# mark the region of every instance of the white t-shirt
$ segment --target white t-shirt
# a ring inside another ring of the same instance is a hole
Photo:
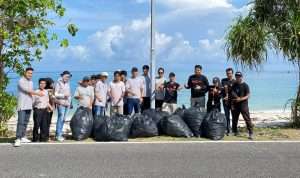
[[[103,81],[98,81],[95,88],[95,96],[100,96],[101,101],[98,100],[97,97],[96,97],[95,101],[95,105],[97,106],[101,106],[105,107],[106,106],[107,98],[108,88],[107,84],[102,82]]]
[[[126,85],[126,89],[129,93],[128,94],[128,98],[135,98],[137,99],[142,97],[143,95],[142,91],[144,90],[144,84],[143,80],[139,77],[135,77],[137,78],[131,78],[127,80]]]
[[[109,86],[108,90],[111,95],[112,99],[112,106],[123,106],[123,98],[125,91],[125,84],[121,81],[119,82],[111,82],[109,85]]]
[[[164,90],[155,90],[155,99],[158,100],[164,100]],[[159,78],[157,77],[155,82],[156,88],[159,86],[163,85],[166,81],[167,80],[163,77],[164,78]]]
[[[79,106],[86,107],[90,107],[91,101],[92,100],[93,102],[94,94],[94,93],[90,86],[86,87],[78,86],[75,92],[74,96],[76,97],[81,96],[82,98],[83,99],[79,100]]]

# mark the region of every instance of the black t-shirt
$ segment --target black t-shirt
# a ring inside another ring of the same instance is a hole
[[[216,88],[218,92],[216,93],[213,92],[213,91],[215,87],[213,86],[209,86],[208,102],[210,103],[214,102],[216,104],[220,103],[220,101],[222,97],[222,92],[221,88]]]
[[[177,102],[177,95],[178,97],[177,91],[180,86],[178,83],[174,82],[168,82],[164,84],[165,92],[165,98],[164,102],[169,103],[171,103],[176,104]]]
[[[188,88],[192,89],[191,90],[191,97],[194,98],[203,97],[208,92],[209,84],[207,77],[203,75],[198,76],[194,75],[193,75],[189,77],[188,84]]]
[[[248,95],[249,93],[250,95],[250,90],[248,84],[244,82],[240,84],[236,83],[234,83],[232,87],[232,98],[234,99],[238,97],[244,97]],[[236,104],[248,104],[248,99],[239,103]]]
[[[228,104],[230,104],[232,99],[232,86],[234,85],[235,81],[234,79],[230,80],[228,78],[224,78],[223,80],[222,78],[221,84],[223,89],[222,90],[222,97],[225,98],[227,94],[225,88],[226,85],[228,89],[227,88],[228,96]]]

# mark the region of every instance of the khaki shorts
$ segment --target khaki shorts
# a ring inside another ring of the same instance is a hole
[[[172,114],[176,111],[177,107],[177,104],[169,103],[163,103],[162,107],[162,111],[168,112],[168,113]]]
[[[123,115],[123,106],[111,106],[110,112],[111,110],[110,114],[111,112],[111,116],[115,114],[119,114]]]

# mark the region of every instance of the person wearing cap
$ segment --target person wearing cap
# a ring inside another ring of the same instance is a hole
[[[144,83],[144,88],[145,90],[143,98],[143,102],[141,108],[142,113],[143,111],[151,108],[151,80],[149,76],[149,71],[150,69],[148,65],[144,65],[143,68],[143,75],[141,76]]]
[[[128,111],[126,110],[128,110],[127,97],[127,93],[126,90],[123,98],[123,113],[124,115],[128,115]],[[125,85],[126,87],[127,77],[127,71],[123,70],[120,72],[121,80]]]
[[[95,118],[101,116],[105,116],[107,100],[108,98],[108,86],[106,82],[107,79],[109,75],[107,72],[102,72],[100,75],[100,79],[97,83],[95,89],[95,105],[94,109],[95,109],[94,113]]]
[[[239,134],[237,126],[238,126],[238,120],[241,113],[246,123],[247,128],[249,133],[249,137],[248,138],[252,140],[253,138],[253,125],[251,120],[250,115],[248,104],[248,100],[250,96],[250,91],[249,87],[247,83],[243,81],[243,74],[240,72],[236,72],[235,76],[236,80],[232,87],[232,98],[233,96],[232,102],[233,100],[232,109],[233,118],[232,121],[232,130],[235,136],[238,136]]]
[[[231,130],[230,125],[231,125],[230,118],[230,113],[232,117],[232,87],[235,81],[234,76],[233,69],[231,68],[227,68],[226,71],[226,75],[227,77],[223,79],[222,80],[221,82],[223,90],[223,97],[222,95],[223,101],[223,108],[225,113],[227,124],[227,128],[226,135],[229,136]]]
[[[127,102],[128,106],[128,113],[130,116],[133,112],[134,109],[135,113],[139,113],[140,111],[140,106],[143,101],[144,91],[144,83],[142,79],[138,76],[138,69],[135,67],[133,67],[131,71],[132,75],[132,77],[127,80],[126,85],[126,89],[128,96]]]
[[[64,141],[63,134],[63,129],[65,120],[67,116],[69,110],[71,106],[71,96],[72,98],[70,83],[70,79],[72,76],[72,74],[68,71],[64,71],[61,75],[61,76],[58,80],[55,86],[55,95],[57,108],[58,114],[57,113],[56,133],[56,140],[61,142]]]
[[[92,112],[92,108],[94,99],[94,91],[89,88],[90,78],[88,77],[84,77],[82,80],[81,84],[77,87],[74,96],[74,98],[78,100],[79,102],[79,107],[82,107],[90,109]]]
[[[171,72],[169,75],[169,81],[164,84],[164,88],[165,92],[164,97],[164,102],[162,106],[162,111],[165,111],[171,114],[173,114],[177,108],[177,103],[178,91],[181,89],[180,84],[179,85],[176,81],[176,78],[175,73]]]
[[[26,138],[26,131],[33,107],[33,96],[38,96],[43,97],[45,93],[41,92],[34,91],[33,86],[32,77],[34,69],[30,67],[29,67],[25,69],[25,71],[24,76],[20,78],[19,82],[18,83],[18,103],[17,108],[18,118],[16,132],[16,139],[14,144],[15,148],[21,146],[21,143],[27,143],[31,142],[30,140]]]
[[[115,71],[114,74],[114,79],[109,85],[109,90],[108,88],[109,95],[111,99],[111,115],[118,114],[123,114],[123,98],[125,94],[125,85],[121,80],[120,73],[119,71]]]
[[[166,82],[166,80],[164,76],[164,72],[165,72],[164,68],[160,67],[157,72],[158,72],[158,75],[155,80],[155,109],[158,110],[162,110],[162,106],[164,102],[165,97],[164,94],[164,86]]]
[[[217,109],[220,113],[221,111],[221,105],[222,91],[220,79],[218,77],[214,77],[212,83],[213,81],[213,85],[211,86],[209,86],[208,98],[207,107],[207,112],[211,112],[212,110]]]
[[[207,78],[206,76],[202,74],[202,66],[200,65],[196,65],[194,68],[195,74],[190,76],[188,80],[188,82],[185,86],[186,89],[191,89],[191,107],[197,107],[202,111],[204,112],[205,110],[206,100],[205,96],[208,91],[209,87],[209,83]]]

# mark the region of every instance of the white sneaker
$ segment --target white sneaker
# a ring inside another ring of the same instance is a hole
[[[31,143],[31,141],[25,137],[21,138],[21,143]]]
[[[62,137],[58,137],[56,140],[60,142],[63,142],[64,140],[64,138]]]
[[[20,147],[21,145],[21,140],[20,139],[16,139],[14,143],[14,147]]]

